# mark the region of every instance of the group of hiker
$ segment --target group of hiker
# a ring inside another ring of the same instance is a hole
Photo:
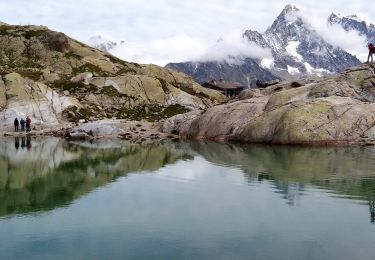
[[[21,126],[21,131],[24,132],[26,128],[27,133],[28,132],[31,131],[31,118],[28,116],[27,116],[25,121],[22,117],[20,121],[16,117],[14,121],[15,132],[19,132],[19,126]]]

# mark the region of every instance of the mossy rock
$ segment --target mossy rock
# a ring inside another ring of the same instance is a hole
[[[24,77],[26,77],[34,81],[39,81],[43,74],[43,72],[39,71],[26,71],[18,70],[17,73]]]
[[[139,106],[133,109],[123,109],[114,115],[118,118],[125,119],[134,120],[138,121],[143,120],[154,122],[169,118],[179,114],[190,112],[191,110],[179,105],[171,105],[167,107],[164,107],[156,105],[149,106]]]
[[[108,74],[105,72],[99,67],[95,65],[88,63],[87,63],[83,65],[82,66],[73,68],[73,74],[77,75],[78,74],[87,72],[91,72],[92,73],[96,75],[94,76],[105,76]]]
[[[100,89],[100,94],[106,95],[112,97],[126,97],[128,96],[124,94],[119,92],[115,87],[111,86],[105,86]]]
[[[46,32],[48,31],[44,30],[28,30],[23,33],[23,35],[24,37],[29,40],[33,37],[37,37],[46,36]]]
[[[73,82],[69,80],[67,80],[61,79],[63,80],[58,80],[48,84],[52,89],[63,91],[68,91],[71,93],[79,93],[77,92],[83,93],[87,93],[87,92],[91,93],[97,91],[97,87],[91,84],[89,85],[87,85],[82,82]]]
[[[90,109],[85,107],[79,108],[75,106],[71,106],[67,108],[62,112],[63,117],[67,119],[70,122],[76,122],[82,119],[88,119],[94,115],[93,111]]]

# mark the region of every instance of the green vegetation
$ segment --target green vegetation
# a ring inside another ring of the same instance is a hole
[[[63,111],[63,115],[68,121],[72,122],[76,122],[81,119],[88,119],[94,115],[93,111],[87,108],[79,108],[75,106],[71,106],[69,107]]]
[[[128,66],[123,65],[123,69],[122,67],[116,74],[118,76],[129,74],[131,74],[135,75],[137,73],[136,70],[133,69],[128,67]]]
[[[170,92],[170,90],[168,88],[168,84],[166,80],[162,79],[158,78],[160,79],[158,79],[164,92],[164,93],[169,94]]]
[[[24,77],[26,77],[34,81],[39,81],[41,77],[43,74],[42,72],[38,71],[29,71],[17,70],[17,73]]]
[[[127,95],[120,93],[117,89],[112,86],[105,86],[101,88],[100,93],[101,94],[108,95],[106,96],[119,97],[127,97]]]
[[[36,29],[30,29],[30,26],[17,26],[5,25],[1,25],[0,28],[0,35],[9,35],[22,36],[29,40],[30,39],[33,37],[36,37],[45,36],[46,32],[47,34],[49,32],[45,29],[40,29],[34,30]]]
[[[70,51],[66,53],[65,56],[67,58],[72,58],[80,60],[82,59],[82,56],[79,55],[71,51]]]
[[[93,92],[97,91],[97,87],[91,84],[90,85],[86,85],[82,82],[73,82],[69,80],[63,79],[62,80],[58,80],[53,82],[49,84],[50,87],[57,90],[68,91],[72,93],[82,93]]]
[[[136,121],[145,120],[154,122],[169,118],[176,115],[186,113],[190,111],[189,109],[180,105],[172,105],[167,107],[163,107],[158,105],[151,105],[149,106],[139,106],[133,109],[125,109],[115,114],[117,118],[133,120],[138,120]]]
[[[191,95],[201,97],[201,98],[205,98],[210,99],[210,96],[205,93],[201,92],[197,92],[193,89],[192,84],[186,83],[176,83],[178,84],[174,84],[174,86]]]
[[[90,72],[96,75],[97,76],[107,76],[107,73],[105,72],[99,67],[95,65],[88,63],[87,63],[83,65],[82,66],[73,68],[73,74],[78,74],[86,72]]]
[[[25,30],[23,34],[22,34],[25,38],[29,40],[30,39],[33,37],[38,37],[45,36],[47,32],[46,30],[27,30],[26,32]]]

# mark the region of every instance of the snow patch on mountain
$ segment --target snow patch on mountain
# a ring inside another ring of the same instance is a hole
[[[294,76],[299,74],[301,73],[299,69],[298,68],[287,65],[287,70],[289,74]]]
[[[270,69],[273,67],[274,67],[274,59],[272,58],[263,58],[260,63],[261,63],[261,65],[263,68]]]
[[[297,48],[299,47],[300,43],[299,41],[290,41],[286,47],[285,48],[286,52],[297,59],[297,61],[303,61],[303,57],[298,53]]]
[[[320,77],[328,74],[332,74],[333,73],[328,70],[320,68],[317,69],[312,67],[308,62],[304,62],[304,65],[306,69],[308,74],[316,75]]]

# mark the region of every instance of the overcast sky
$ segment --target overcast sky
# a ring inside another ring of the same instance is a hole
[[[228,33],[241,32],[247,29],[253,29],[262,32],[268,28],[286,4],[293,4],[302,10],[326,17],[332,12],[344,14],[358,14],[367,19],[374,21],[371,17],[375,17],[375,1],[365,0],[338,1],[304,0],[285,1],[273,0],[262,1],[242,0],[186,0],[182,1],[172,0],[64,0],[57,1],[35,0],[0,0],[0,21],[12,24],[36,24],[45,25],[54,30],[61,31],[82,41],[86,41],[91,36],[99,34],[118,40],[124,40],[128,45],[136,61],[162,63],[173,60],[178,61],[194,56],[194,52],[201,53],[218,38]],[[161,55],[167,48],[171,53]],[[156,52],[160,52],[159,57],[155,57]]]

